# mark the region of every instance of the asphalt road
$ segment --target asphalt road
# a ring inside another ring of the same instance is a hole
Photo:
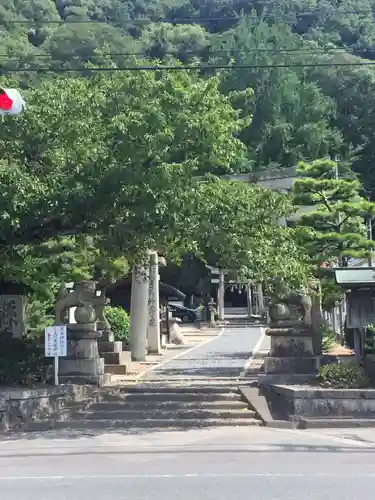
[[[207,378],[214,380],[215,378],[240,377],[246,363],[260,339],[262,335],[262,329],[257,326],[252,327],[236,328],[226,328],[222,334],[208,342],[204,343],[196,348],[192,349],[178,357],[167,362],[155,369],[148,372],[143,379],[147,380],[158,380],[178,378]]]
[[[90,438],[81,438],[71,433],[56,433],[52,431],[39,435],[33,434],[21,439],[0,440],[0,500],[126,500],[239,500],[252,498],[262,500],[303,500],[308,499],[353,500],[370,498],[375,487],[375,430],[326,432],[322,431],[274,430],[262,428],[217,428],[179,432],[171,431],[126,435],[119,433],[105,434]]]

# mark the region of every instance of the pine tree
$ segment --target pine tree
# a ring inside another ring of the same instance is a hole
[[[339,168],[335,162],[328,160],[318,160],[311,163],[300,163],[298,173],[301,177],[295,181],[293,188],[293,200],[296,205],[302,206],[311,206],[312,210],[302,214],[299,218],[297,224],[297,237],[307,250],[313,265],[319,268],[326,262],[346,267],[351,258],[360,258],[369,255],[373,242],[368,239],[367,232],[367,222],[375,213],[375,204],[361,196],[361,185],[358,180],[339,178],[337,174]]]
[[[296,222],[296,233],[299,243],[305,248],[310,260],[311,267],[319,285],[314,296],[313,325],[314,335],[313,339],[315,355],[321,354],[322,342],[322,305],[326,308],[331,308],[342,300],[344,292],[336,285],[332,271],[332,265],[348,266],[350,259],[364,257],[370,254],[373,242],[368,239],[367,232],[367,223],[375,212],[375,203],[370,202],[361,195],[361,185],[358,180],[350,178],[339,178],[338,171],[338,166],[335,162],[325,159],[299,165],[298,172],[301,177],[296,180],[293,187],[293,202],[299,206],[302,213]],[[304,212],[303,207],[309,207],[308,211]]]

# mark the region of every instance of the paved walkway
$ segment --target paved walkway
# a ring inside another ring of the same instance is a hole
[[[226,328],[222,334],[207,342],[202,344],[150,371],[141,380],[201,379],[207,379],[240,378],[246,364],[262,335],[262,329],[257,326],[255,327],[233,328]]]

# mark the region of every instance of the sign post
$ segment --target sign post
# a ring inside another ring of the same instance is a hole
[[[59,371],[59,357],[63,357],[67,356],[67,326],[65,325],[60,326],[57,325],[45,328],[45,357],[54,357],[54,382],[56,386],[59,385],[58,373]]]

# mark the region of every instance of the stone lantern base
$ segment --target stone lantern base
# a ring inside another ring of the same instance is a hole
[[[104,367],[104,359],[100,357],[98,349],[98,344],[97,340],[100,335],[97,331],[95,322],[90,324],[72,324],[68,326],[68,351],[67,356],[59,359],[59,379],[62,384],[72,383],[79,384],[92,384],[101,386],[108,382]]]
[[[317,373],[317,358],[314,356],[312,334],[311,330],[305,326],[299,325],[286,325],[268,328],[265,333],[271,340],[271,346],[269,356],[265,358],[264,365],[264,369],[265,373],[259,376],[259,383],[268,384],[278,383],[281,384],[299,384],[313,381],[316,377]]]

